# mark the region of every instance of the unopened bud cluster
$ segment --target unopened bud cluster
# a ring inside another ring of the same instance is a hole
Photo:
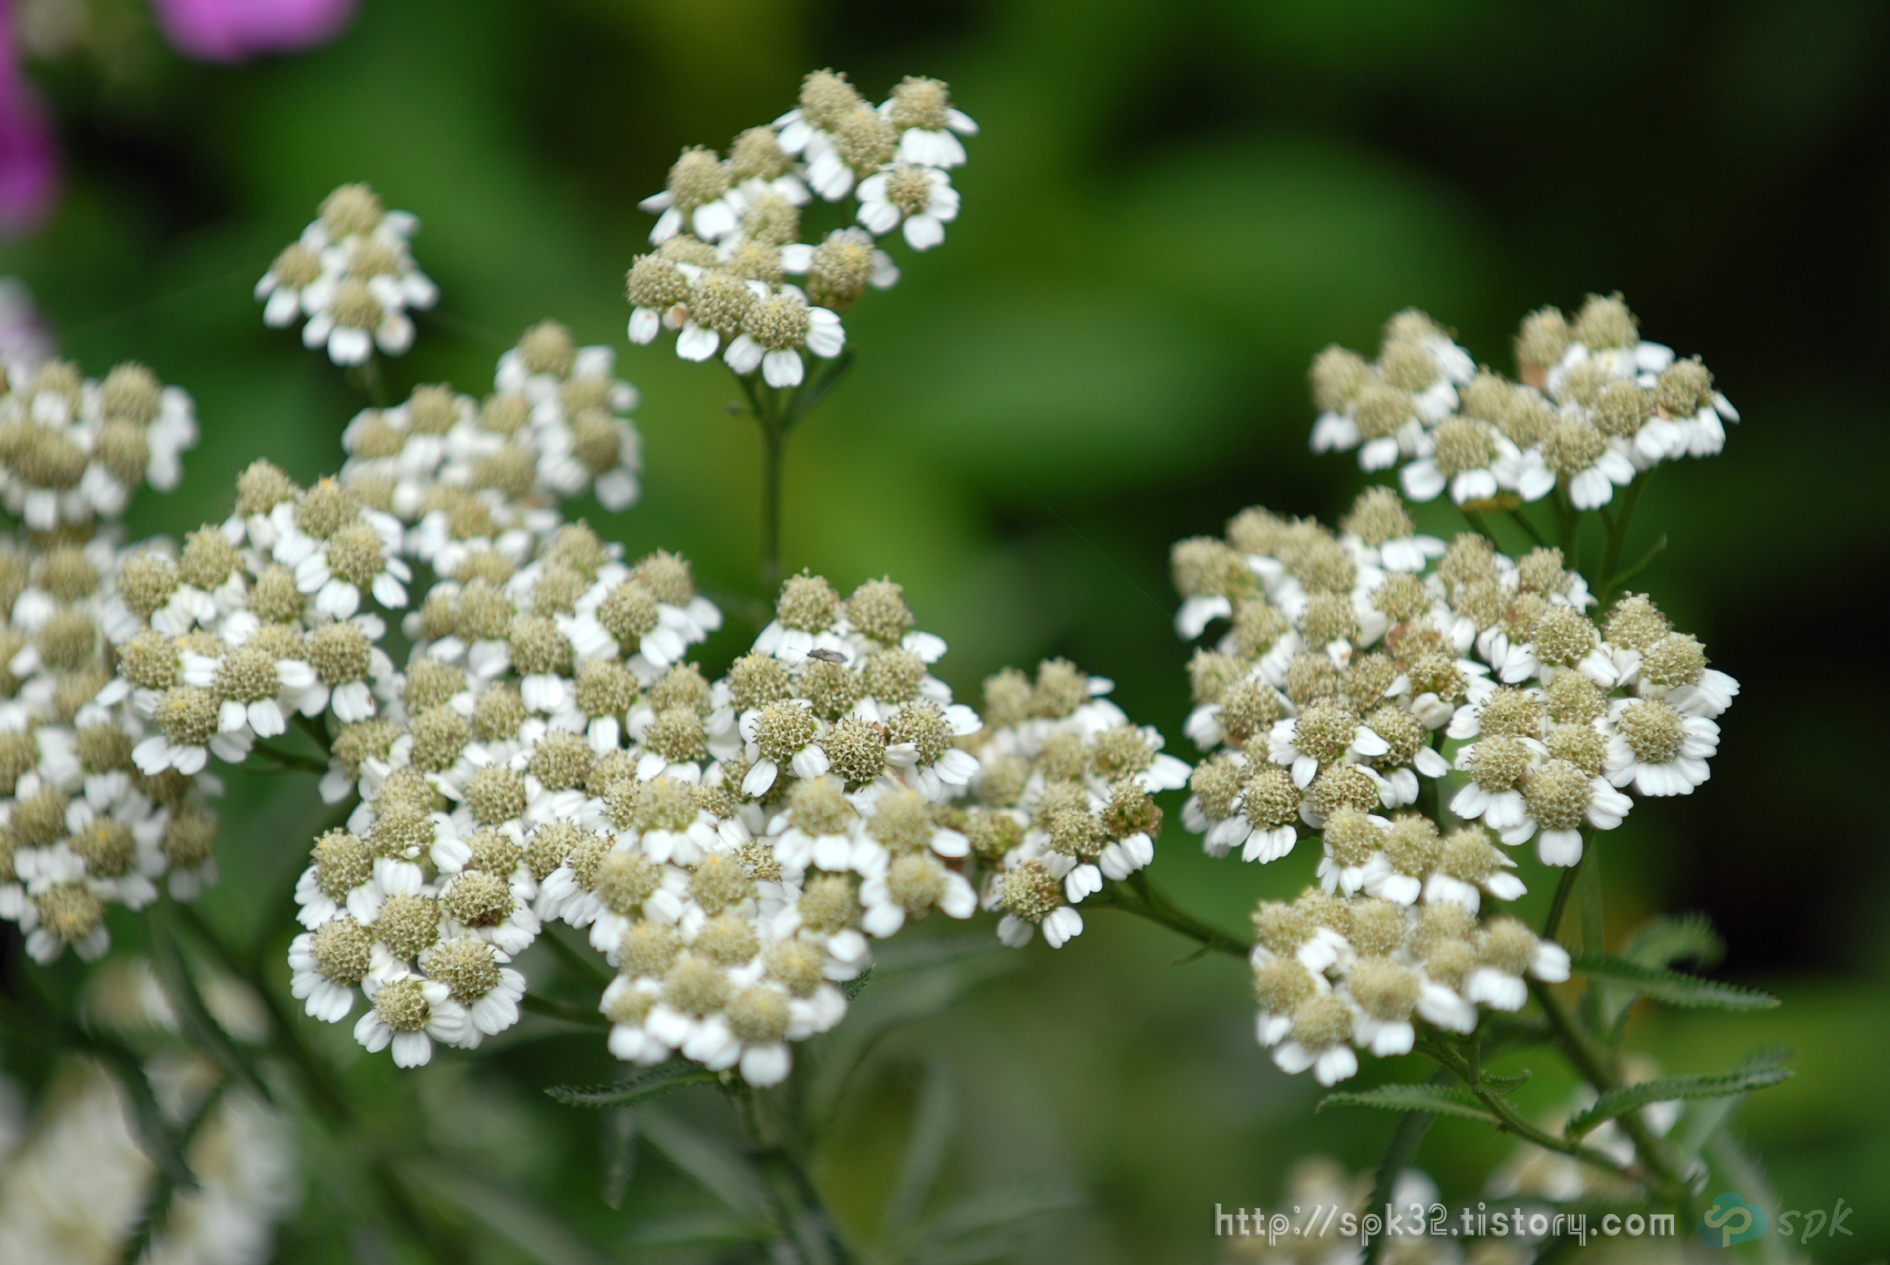
[[[1551,306],[1527,316],[1514,340],[1519,381],[1477,366],[1468,353],[1423,312],[1405,311],[1388,322],[1375,361],[1334,345],[1318,355],[1310,374],[1318,417],[1311,436],[1314,451],[1356,450],[1362,470],[1399,469],[1400,484],[1414,501],[1429,501],[1446,490],[1457,504],[1473,507],[1509,496],[1520,502],[1536,502],[1558,489],[1576,510],[1595,509],[1612,501],[1615,490],[1661,462],[1717,454],[1725,442],[1724,423],[1739,416],[1698,359],[1678,360],[1670,347],[1641,339],[1637,320],[1619,296],[1592,296],[1572,319]]]
[[[254,288],[267,325],[281,329],[303,319],[302,338],[309,349],[324,349],[337,365],[362,365],[376,349],[389,356],[401,355],[413,344],[414,328],[409,311],[430,309],[438,299],[437,286],[414,264],[410,242],[420,223],[408,212],[386,210],[373,190],[361,183],[339,186],[322,202],[319,217],[307,226],[298,240],[283,249]]]
[[[743,378],[757,372],[770,388],[798,388],[805,376],[803,353],[830,359],[840,354],[846,337],[838,316],[867,291],[896,285],[900,272],[876,240],[897,228],[915,251],[938,245],[960,205],[949,174],[967,158],[958,136],[976,133],[975,123],[950,105],[947,87],[936,80],[908,77],[877,107],[864,99],[843,74],[821,70],[805,77],[798,107],[769,125],[747,129],[733,140],[726,157],[700,146],[685,150],[670,170],[666,190],[642,201],[642,208],[660,215],[650,237],[654,251],[636,259],[626,278],[631,342],[649,344],[665,329],[677,332],[676,351],[684,360],[705,361],[719,353],[731,369]],[[830,204],[854,197],[853,224],[830,231],[817,242],[803,240],[802,212],[817,196]]]

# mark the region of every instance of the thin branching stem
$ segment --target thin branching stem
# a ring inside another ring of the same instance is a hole
[[[1196,941],[1204,952],[1213,951],[1246,961],[1252,950],[1252,945],[1220,931],[1179,907],[1142,871],[1138,871],[1125,880],[1110,882],[1100,895],[1106,899],[1095,902],[1140,916]]]

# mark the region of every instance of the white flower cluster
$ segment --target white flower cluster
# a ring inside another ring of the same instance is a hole
[[[218,824],[203,802],[222,787],[199,769],[141,769],[132,756],[151,724],[114,685],[117,645],[136,623],[125,611],[123,593],[142,567],[145,549],[124,549],[114,518],[125,509],[131,491],[147,481],[168,489],[179,478],[178,453],[196,440],[196,426],[189,398],[136,364],[119,365],[102,383],[84,380],[73,365],[48,359],[0,400],[0,485],[8,507],[24,517],[28,531],[0,537],[0,917],[20,925],[31,957],[49,963],[71,946],[88,961],[108,951],[107,905],[139,909],[158,898],[160,879],[178,899],[191,899],[215,874],[212,846]]]
[[[1219,618],[1230,623],[1214,650],[1198,650],[1190,666],[1197,705],[1186,728],[1199,747],[1224,751],[1196,769],[1184,820],[1217,856],[1239,845],[1246,860],[1269,861],[1290,852],[1301,826],[1317,830],[1341,807],[1368,813],[1413,805],[1423,779],[1462,775],[1448,807],[1460,820],[1480,820],[1510,846],[1535,838],[1544,863],[1567,866],[1581,859],[1583,828],[1614,829],[1638,796],[1684,794],[1706,780],[1719,735],[1716,720],[1739,690],[1734,679],[1709,667],[1698,640],[1677,632],[1644,595],[1620,598],[1597,627],[1585,582],[1549,547],[1512,561],[1472,532],[1450,543],[1419,535],[1394,492],[1376,487],[1361,495],[1339,533],[1251,508],[1230,522],[1226,540],[1194,539],[1176,545],[1173,572],[1185,600],[1176,624],[1191,637]],[[1392,883],[1393,872],[1334,858],[1349,890]]]
[[[827,359],[840,354],[846,337],[838,316],[870,288],[885,289],[898,282],[899,270],[875,241],[898,228],[911,248],[923,251],[944,241],[944,224],[956,218],[960,200],[948,173],[966,160],[958,136],[976,133],[975,123],[951,106],[944,83],[909,76],[877,107],[866,102],[842,74],[822,70],[805,77],[798,107],[768,126],[749,129],[735,138],[726,159],[703,147],[686,149],[671,169],[665,190],[640,204],[660,216],[650,238],[655,250],[636,259],[627,276],[631,342],[647,345],[665,329],[677,331],[677,355],[698,362],[718,353],[738,376],[757,372],[770,388],[796,388],[805,378],[804,352]],[[834,229],[817,244],[800,241],[802,210],[815,196],[833,202],[855,195],[855,225]]]
[[[530,556],[533,536],[562,524],[557,501],[592,491],[606,510],[619,511],[635,503],[640,491],[641,439],[626,415],[638,400],[634,386],[613,376],[615,353],[603,346],[577,347],[567,327],[550,320],[533,326],[499,359],[493,392],[480,402],[442,385],[421,385],[398,407],[363,410],[342,435],[347,456],[339,480],[369,508],[392,515],[408,528],[406,552],[444,574],[454,571],[468,550],[496,549],[518,565]]]
[[[1475,1030],[1478,1004],[1500,1011],[1519,1011],[1528,999],[1526,978],[1557,982],[1570,976],[1570,957],[1560,945],[1540,939],[1516,918],[1496,917],[1478,922],[1473,888],[1468,902],[1457,898],[1464,884],[1451,880],[1434,898],[1419,906],[1366,894],[1346,895],[1321,887],[1308,888],[1295,902],[1261,901],[1254,915],[1253,987],[1259,1006],[1255,1035],[1281,1069],[1293,1075],[1309,1069],[1327,1087],[1356,1073],[1358,1048],[1384,1058],[1408,1053],[1415,1044],[1417,1019],[1455,1033]],[[1376,832],[1378,847],[1401,853],[1494,852],[1481,828],[1471,825],[1441,839],[1430,820],[1414,815],[1383,825],[1351,809],[1330,824],[1329,832]]]
[[[1509,495],[1513,503],[1538,501],[1559,487],[1577,511],[1608,505],[1617,489],[1663,461],[1717,454],[1725,442],[1724,423],[1739,417],[1698,359],[1678,360],[1670,347],[1640,339],[1638,321],[1619,297],[1591,296],[1573,320],[1547,307],[1526,318],[1515,341],[1520,383],[1481,368],[1428,317],[1414,310],[1390,320],[1374,362],[1334,345],[1317,357],[1310,375],[1319,416],[1311,435],[1314,451],[1354,450],[1364,471],[1399,469],[1400,484],[1413,501],[1430,501],[1446,490],[1458,505],[1475,506]]]
[[[414,326],[408,311],[430,309],[439,297],[436,285],[414,264],[409,241],[418,228],[418,218],[407,212],[385,210],[378,196],[365,184],[339,186],[322,201],[319,218],[279,254],[254,289],[267,325],[282,329],[305,317],[301,338],[309,349],[324,349],[337,365],[360,365],[377,349],[389,356],[402,354],[413,344]]]
[[[1197,746],[1214,754],[1193,772],[1183,820],[1211,853],[1263,862],[1285,856],[1304,829],[1318,833],[1318,883],[1292,903],[1262,902],[1255,916],[1258,1039],[1289,1072],[1311,1069],[1329,1085],[1357,1068],[1356,1048],[1387,1057],[1412,1049],[1419,1020],[1449,1031],[1474,1030],[1478,1007],[1518,1010],[1527,1000],[1526,979],[1565,980],[1568,954],[1512,918],[1486,915],[1485,900],[1514,901],[1526,891],[1501,844],[1535,847],[1548,866],[1580,862],[1586,830],[1609,830],[1621,824],[1634,797],[1689,793],[1708,777],[1719,717],[1738,692],[1737,682],[1710,667],[1698,639],[1677,632],[1646,596],[1629,594],[1597,612],[1585,580],[1567,567],[1559,549],[1540,548],[1517,560],[1466,532],[1449,542],[1422,534],[1391,487],[1366,489],[1336,531],[1251,508],[1230,521],[1225,538],[1180,541],[1172,565],[1182,602],[1177,630],[1189,640],[1220,620],[1226,627],[1213,648],[1198,650],[1189,666],[1196,706],[1186,726]],[[1581,366],[1605,367],[1607,398],[1672,398],[1674,375],[1690,371],[1664,362],[1643,381],[1619,372],[1634,325],[1617,300],[1594,300],[1576,324],[1578,342],[1563,335],[1545,379],[1551,396],[1470,373],[1467,358],[1424,318],[1410,312],[1393,319],[1378,365],[1329,352],[1315,369],[1316,391],[1348,374],[1347,412],[1334,406],[1321,421],[1320,443],[1361,447],[1368,468],[1386,468],[1405,457],[1404,487],[1423,500],[1437,489],[1411,485],[1484,389],[1509,392],[1510,399],[1557,398]],[[1490,483],[1461,483],[1460,502],[1493,497],[1501,487],[1534,497],[1553,487],[1490,471]],[[1543,313],[1525,328],[1525,365],[1547,344]],[[1680,413],[1649,404],[1636,425],[1678,428]],[[1568,407],[1544,426],[1596,427]],[[1438,784],[1431,811],[1417,811],[1427,779]],[[1595,499],[1578,480],[1568,485],[1577,508]],[[1710,426],[1695,407],[1683,411],[1694,434]]]
[[[147,368],[134,362],[118,365],[102,382],[84,379],[70,362],[47,360],[18,378],[0,374],[0,501],[33,532],[51,532],[65,525],[83,526],[122,515],[132,493],[147,483],[161,491],[172,491],[181,477],[180,453],[196,445],[198,431],[193,402],[181,388],[163,386]]]
[[[1103,889],[1105,880],[1125,880],[1152,862],[1163,815],[1152,794],[1187,785],[1188,765],[1162,751],[1163,737],[1151,727],[1136,727],[1107,696],[1114,683],[1087,675],[1064,659],[1040,663],[1034,679],[1012,668],[987,679],[984,688],[986,735],[977,748],[982,770],[972,786],[978,803],[966,811],[963,829],[977,858],[987,866],[982,903],[1002,914],[997,931],[1003,943],[1021,948],[1040,927],[1047,943],[1057,948],[1084,930],[1077,904]]]

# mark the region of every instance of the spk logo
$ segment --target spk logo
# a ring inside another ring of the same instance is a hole
[[[1760,1206],[1745,1203],[1740,1195],[1734,1192],[1723,1192],[1717,1196],[1712,1206],[1703,1213],[1697,1227],[1697,1237],[1708,1249],[1717,1249],[1757,1239],[1766,1233],[1768,1226],[1767,1214]]]

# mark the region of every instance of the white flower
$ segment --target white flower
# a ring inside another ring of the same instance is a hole
[[[1311,1068],[1319,1084],[1329,1087],[1356,1074],[1358,1067],[1356,1053],[1350,1045],[1341,1041],[1318,1047],[1309,1047],[1290,1037],[1273,1048],[1272,1057],[1277,1067],[1290,1074],[1297,1074]]]
[[[859,207],[856,215],[861,224],[879,237],[902,225],[904,238],[913,249],[923,251],[944,241],[944,225],[957,217],[960,199],[945,171],[926,166],[898,165],[868,177],[858,187]]]
[[[1004,915],[998,923],[997,934],[1000,941],[1009,947],[1020,948],[1029,943],[1036,928],[1040,925],[1046,942],[1053,948],[1058,948],[1083,932],[1084,926],[1080,912],[1065,904],[1045,914],[1039,925],[1011,914]]]
[[[1685,715],[1664,701],[1649,699],[1620,699],[1611,704],[1607,720],[1610,728],[1603,771],[1614,788],[1632,785],[1639,794],[1657,797],[1687,794],[1710,778],[1709,758],[1717,752],[1720,726],[1708,717]]]
[[[312,350],[324,348],[336,365],[351,366],[365,363],[376,347],[389,356],[402,354],[412,345],[415,326],[404,310],[406,296],[396,278],[379,275],[366,281],[348,277],[337,284],[326,305],[312,313],[302,332],[303,343]]]
[[[470,1021],[465,1007],[452,1000],[447,985],[408,974],[386,979],[369,978],[364,984],[374,1005],[356,1024],[353,1035],[371,1054],[392,1046],[393,1061],[400,1067],[418,1067],[430,1061],[434,1039],[452,1045],[464,1042]]]
[[[344,1020],[353,1008],[355,993],[353,988],[332,980],[322,972],[313,949],[315,936],[313,932],[304,932],[295,937],[289,949],[288,961],[292,971],[291,987],[292,997],[306,1000],[306,1011],[311,1017],[332,1023]]]
[[[1493,1009],[1512,1012],[1521,1009],[1527,1000],[1527,985],[1521,976],[1511,974],[1496,965],[1487,963],[1474,969],[1466,980],[1464,994],[1466,1001],[1484,1003]],[[1569,979],[1571,963],[1568,951],[1554,941],[1540,940],[1526,969],[1529,976],[1548,982],[1559,982]]]

